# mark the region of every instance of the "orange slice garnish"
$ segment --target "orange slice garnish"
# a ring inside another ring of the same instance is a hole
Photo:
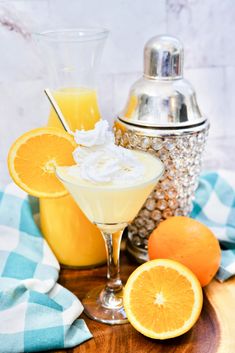
[[[66,195],[67,191],[62,184],[57,178],[55,174],[55,170],[57,166],[69,166],[75,164],[72,155],[72,153],[76,146],[76,144],[72,136],[62,130],[48,127],[46,128],[38,128],[25,133],[16,140],[11,147],[8,156],[8,166],[9,172],[12,178],[17,185],[32,196],[41,197],[60,197]]]

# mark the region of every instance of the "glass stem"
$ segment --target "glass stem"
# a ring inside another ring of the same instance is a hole
[[[122,282],[120,278],[119,259],[120,251],[120,247],[123,230],[121,230],[113,233],[102,231],[102,234],[105,241],[106,250],[107,254],[107,277],[106,290],[112,292],[118,292],[123,289],[122,288]]]

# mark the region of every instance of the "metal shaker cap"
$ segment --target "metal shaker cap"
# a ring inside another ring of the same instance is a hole
[[[157,78],[176,79],[182,77],[183,61],[183,46],[177,38],[169,36],[155,36],[148,41],[145,46],[144,51],[144,75],[145,77],[154,79]]]
[[[133,84],[130,90],[128,101],[124,109],[119,115],[119,119],[127,123],[142,127],[171,128],[183,128],[201,124],[207,119],[202,115],[198,106],[195,91],[189,82],[183,78],[183,47],[181,43],[177,38],[163,35],[154,37],[146,43],[144,51],[144,70],[143,77]]]

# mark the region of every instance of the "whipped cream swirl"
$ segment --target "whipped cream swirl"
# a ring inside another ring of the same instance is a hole
[[[142,178],[144,173],[144,166],[140,163],[131,150],[115,145],[114,140],[114,136],[112,132],[108,130],[109,126],[107,121],[101,120],[96,123],[94,130],[80,130],[75,132],[75,140],[79,145],[73,153],[74,160],[78,164],[76,167],[72,167],[70,174],[73,175],[78,171],[82,179],[90,181],[94,183],[107,183],[111,182],[115,184],[122,182],[131,182]]]

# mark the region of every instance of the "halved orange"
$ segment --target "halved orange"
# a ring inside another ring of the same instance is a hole
[[[200,283],[194,274],[185,266],[173,260],[161,259],[157,259],[145,263],[137,268],[130,276],[125,286],[123,300],[126,313],[130,322],[137,331],[148,337],[161,340],[175,337],[181,335],[189,330],[195,323],[199,317],[202,308],[203,298],[202,289]]]
[[[57,178],[55,174],[56,166],[69,166],[74,164],[72,153],[76,145],[73,137],[66,132],[56,128],[50,128],[38,128],[27,132],[18,138],[11,147],[8,156],[8,166],[9,172],[12,178],[17,185],[32,196],[41,197],[60,197],[66,195],[67,191],[62,184]]]

